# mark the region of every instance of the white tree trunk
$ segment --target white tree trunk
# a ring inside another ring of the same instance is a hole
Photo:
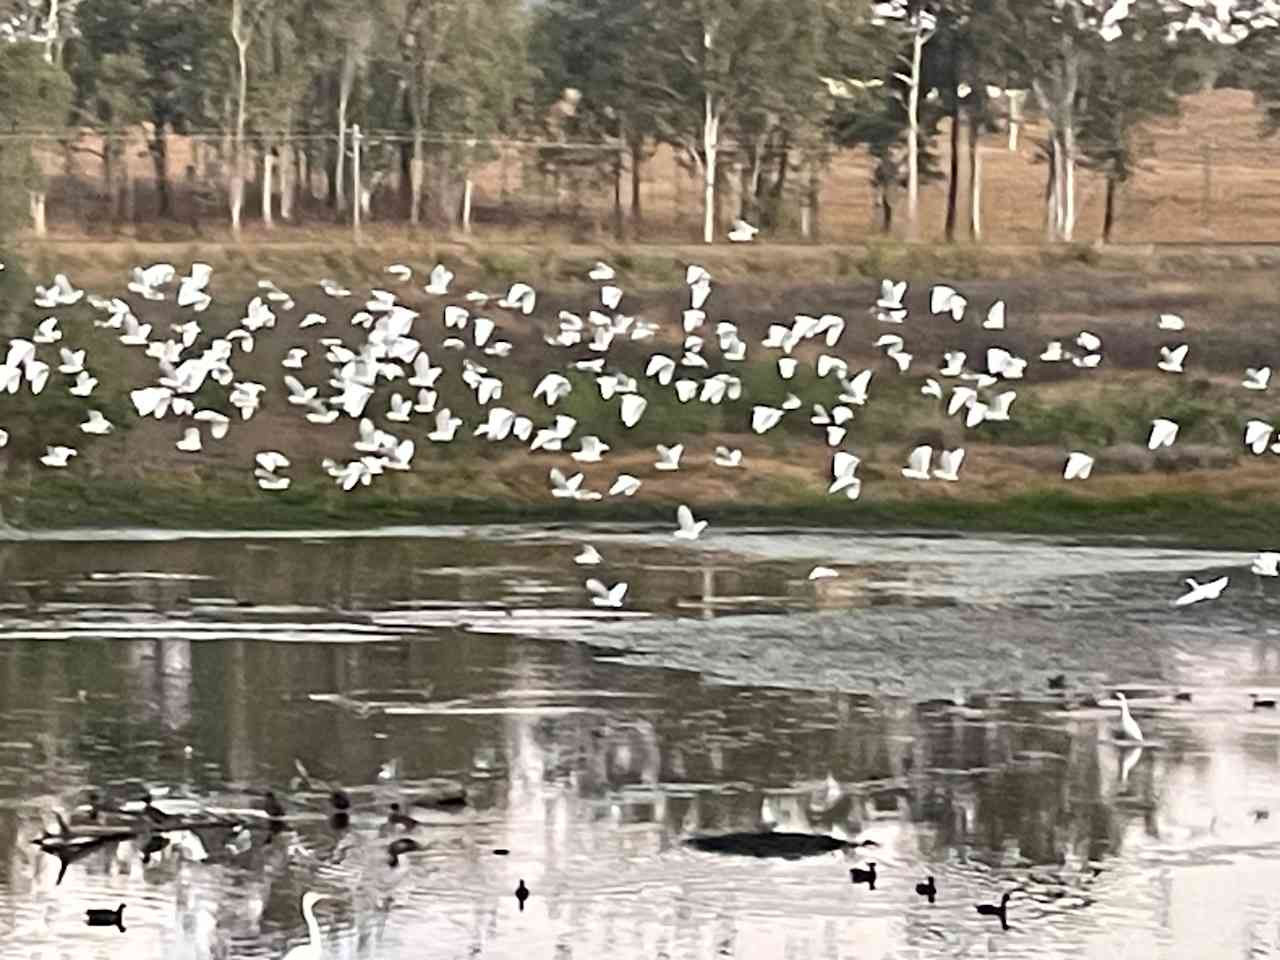
[[[1072,242],[1076,217],[1075,200],[1075,179],[1076,167],[1074,130],[1072,123],[1068,121],[1062,132],[1062,148],[1063,196],[1060,238],[1065,242]]]
[[[345,169],[346,129],[347,114],[355,75],[355,60],[353,51],[348,47],[345,54],[340,82],[338,102],[338,140],[335,170],[335,194],[336,206],[339,211],[345,209],[346,203]]]
[[[361,147],[361,136],[359,126],[354,124],[351,134],[353,154],[352,173],[353,191],[356,201],[353,205],[352,216],[354,242],[359,243],[361,239],[361,216],[363,204],[362,188],[360,173]]]
[[[261,206],[263,226],[268,229],[273,226],[272,215],[273,172],[274,158],[269,148],[264,148],[262,162],[262,187]]]
[[[58,34],[59,0],[49,0],[49,9],[44,28],[45,36],[45,47],[44,58],[47,63],[54,64],[54,49]]]
[[[249,39],[243,30],[243,18],[242,0],[232,0],[231,34],[237,50],[238,80],[235,127],[229,196],[232,234],[238,240],[240,236],[244,185],[244,170],[243,161],[247,90],[247,50]]]
[[[425,164],[423,136],[419,125],[415,121],[415,128],[413,132],[412,153],[410,164],[410,191],[411,195],[410,224],[416,227],[420,221]]]
[[[46,211],[46,193],[42,191],[30,191],[29,196],[29,205],[34,233],[39,238],[44,238],[47,234]]]
[[[907,215],[906,234],[908,241],[915,241],[918,237],[919,173],[919,94],[922,54],[923,46],[929,37],[917,27],[913,36],[912,59],[908,104],[907,159]]]
[[[717,165],[720,117],[711,95],[707,93],[704,103],[704,118],[703,141],[704,160],[703,165],[704,189],[703,243],[713,244],[715,221]]]
[[[282,143],[279,149],[280,153],[280,216],[282,220],[289,222],[292,218],[293,198],[295,187],[295,167],[292,147]]]

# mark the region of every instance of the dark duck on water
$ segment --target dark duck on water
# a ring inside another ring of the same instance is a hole
[[[870,862],[867,869],[863,869],[855,867],[850,869],[851,884],[867,883],[869,890],[874,890],[876,881],[876,862]]]
[[[1007,904],[1011,897],[1010,893],[1006,892],[1002,897],[999,907],[989,904],[981,904],[976,906],[977,913],[984,916],[993,916],[998,917],[1001,923],[1002,929],[1007,930],[1009,929],[1007,921]]]
[[[106,909],[86,909],[86,925],[91,926],[115,926],[121,933],[125,932],[122,915],[126,905],[122,903],[116,910]]]

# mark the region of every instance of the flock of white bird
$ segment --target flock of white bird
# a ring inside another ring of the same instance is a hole
[[[86,301],[100,316],[94,325],[118,331],[119,344],[144,351],[157,365],[155,382],[134,388],[129,394],[137,416],[184,420],[177,450],[192,454],[229,435],[233,418],[211,407],[198,408],[193,397],[209,380],[229,389],[227,401],[246,422],[259,410],[267,385],[237,378],[232,361],[296,306],[290,293],[263,279],[237,327],[202,344],[199,316],[210,304],[211,266],[195,262],[186,276],[166,262],[132,270],[126,289],[146,302],[172,299],[177,309],[165,338],[137,318],[125,298],[88,295],[60,273],[48,287],[36,286],[34,304],[50,311]],[[291,373],[282,374],[288,404],[301,408],[308,423],[331,424],[343,417],[355,422],[354,456],[341,463],[325,457],[320,465],[344,491],[367,485],[384,472],[411,470],[417,441],[382,430],[366,412],[380,380],[404,384],[381,417],[388,423],[411,424],[417,416],[434,418],[425,439],[434,444],[450,443],[465,424],[439,401],[445,365],[433,363],[414,327],[421,316],[386,289],[372,289],[366,302],[346,318],[363,343],[329,335],[319,340],[331,369],[326,396]],[[442,307],[439,350],[462,353],[459,378],[487,414],[472,433],[495,443],[515,438],[533,451],[564,452],[578,427],[577,419],[558,413],[545,427],[501,404],[506,385],[486,364],[513,351],[497,320],[478,312],[493,306],[527,325],[538,295],[529,284],[513,283],[504,296],[474,291]],[[551,409],[575,388],[567,372],[592,373],[603,402],[617,401],[618,418],[626,429],[639,423],[649,405],[637,378],[607,364],[613,342],[654,339],[660,325],[619,311],[624,294],[610,265],[598,261],[588,273],[599,298],[585,316],[562,310],[543,338],[550,347],[588,352],[541,377],[532,394]],[[746,359],[748,345],[735,324],[722,320],[711,328],[724,371],[709,374],[707,304],[713,279],[703,266],[689,265],[685,277],[689,300],[680,317],[681,349],[649,355],[643,375],[654,387],[672,389],[681,403],[719,404],[741,400],[744,386],[729,365]],[[1008,382],[1023,378],[1029,361],[997,345],[986,349],[985,368],[970,367],[966,353],[950,350],[919,390],[971,429],[986,421],[1008,421],[1017,395]],[[41,348],[57,347],[56,370],[73,396],[89,399],[99,383],[86,366],[86,350],[66,346],[57,315],[40,320],[30,338],[11,338],[0,374],[0,392],[40,394],[48,384],[56,361],[40,358]],[[822,431],[830,448],[841,446],[858,409],[867,405],[873,370],[851,371],[850,364],[833,352],[821,352],[815,363],[818,379],[833,382],[830,407],[815,403],[808,422]],[[771,324],[761,347],[776,352],[777,374],[784,387],[800,367],[796,347],[817,339],[834,351],[846,328],[844,317],[796,315],[790,324]],[[937,450],[922,444],[911,451],[901,475],[912,480],[958,482],[966,449]],[[583,500],[634,496],[643,481],[620,472],[605,492],[585,489],[583,473],[549,472],[552,497]],[[1102,340],[1084,329],[1069,342],[1049,340],[1038,361],[1094,368],[1102,361]],[[253,479],[266,492],[288,489],[290,460],[277,450],[256,452]],[[892,328],[907,321],[906,282],[884,281],[870,313]],[[860,497],[859,457],[845,450],[833,450],[829,493]],[[930,290],[930,314],[961,324],[969,313],[968,299],[954,287],[938,284]],[[755,434],[766,434],[804,404],[792,392],[779,406],[753,404],[748,421]],[[1244,442],[1253,454],[1280,453],[1280,435],[1265,421],[1248,420]],[[886,332],[873,342],[900,375],[908,373],[914,359],[899,333]],[[628,585],[590,578],[585,585],[593,605],[622,607]],[[594,434],[581,434],[570,456],[577,463],[600,463],[611,447]],[[1190,579],[1176,606],[1219,597],[1229,582],[1225,576],[1203,584]],[[1095,458],[1082,450],[1067,452],[1063,479],[1082,482],[1091,475]],[[421,290],[432,297],[448,298],[455,274],[437,263]],[[696,541],[708,525],[680,504],[674,538]],[[1174,444],[1179,425],[1170,419],[1154,419],[1146,446],[1152,450]],[[77,454],[75,446],[50,444],[38,461],[49,469],[66,469]],[[1189,345],[1161,346],[1158,370],[1181,374]],[[657,445],[656,472],[679,471],[684,444]],[[99,409],[88,409],[80,429],[89,436],[105,436],[115,428]],[[1006,304],[997,299],[979,321],[983,330],[998,332],[1007,326]],[[720,445],[714,450],[714,466],[732,470],[744,466],[742,451]],[[1253,574],[1276,577],[1280,553],[1263,551],[1253,559]],[[1266,391],[1272,370],[1247,368],[1242,388]],[[288,349],[282,367],[302,371],[309,350],[299,345]],[[318,286],[335,301],[352,297],[352,291],[327,278]],[[410,284],[414,272],[405,264],[391,264],[385,273],[397,283]],[[297,330],[330,323],[326,315],[310,311],[296,320]],[[1176,333],[1186,326],[1177,314],[1161,314],[1157,329]],[[601,565],[601,554],[589,545],[574,559],[583,566]],[[756,228],[737,222],[730,239],[750,242]],[[810,580],[839,575],[829,567],[815,567]]]

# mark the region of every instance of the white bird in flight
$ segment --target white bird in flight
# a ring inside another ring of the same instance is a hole
[[[1228,584],[1229,576],[1224,576],[1202,584],[1191,578],[1186,578],[1185,582],[1190,587],[1188,591],[1173,601],[1173,605],[1180,606],[1189,605],[1205,600],[1218,598]]]
[[[695,520],[691,510],[687,505],[682,504],[678,507],[676,512],[678,527],[674,534],[677,539],[696,540],[707,525],[708,521],[704,520]]]

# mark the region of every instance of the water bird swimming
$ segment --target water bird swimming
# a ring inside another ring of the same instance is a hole
[[[1048,678],[1048,688],[1051,690],[1064,690],[1066,686],[1066,675],[1061,673]]]
[[[320,928],[314,914],[315,904],[320,901],[334,899],[309,890],[303,894],[301,901],[301,909],[308,932],[308,943],[294,947],[285,954],[283,960],[323,960],[322,942]]]
[[[918,895],[925,896],[931,905],[935,902],[937,890],[933,876],[929,875],[925,883],[917,883],[915,887],[915,891]]]
[[[403,855],[425,849],[423,845],[411,838],[400,838],[389,843],[387,849],[389,866],[394,867],[399,866],[399,858]]]
[[[863,869],[855,867],[850,869],[850,876],[852,884],[866,883],[870,890],[874,890],[877,876],[876,873],[876,862],[870,862],[867,869]]]
[[[283,806],[272,790],[268,789],[262,793],[264,800],[263,809],[271,820],[279,820],[285,818],[285,810]]]
[[[515,891],[515,895],[519,905],[519,909],[522,913],[526,901],[530,895],[530,891],[526,886],[524,881],[521,878]]]
[[[397,801],[390,804],[388,817],[387,821],[389,825],[403,827],[409,831],[420,825],[418,821],[401,811],[401,806]]]
[[[1277,703],[1276,699],[1272,698],[1260,698],[1255,694],[1251,694],[1252,706],[1253,709],[1276,709]]]
[[[122,903],[115,910],[107,909],[86,909],[86,925],[91,926],[115,926],[121,933],[125,932],[122,915],[126,905]]]
[[[1005,892],[1002,897],[999,907],[989,904],[982,904],[976,905],[976,910],[978,914],[985,916],[994,916],[999,918],[1003,930],[1008,930],[1007,915],[1007,904],[1011,897],[1011,893]]]

